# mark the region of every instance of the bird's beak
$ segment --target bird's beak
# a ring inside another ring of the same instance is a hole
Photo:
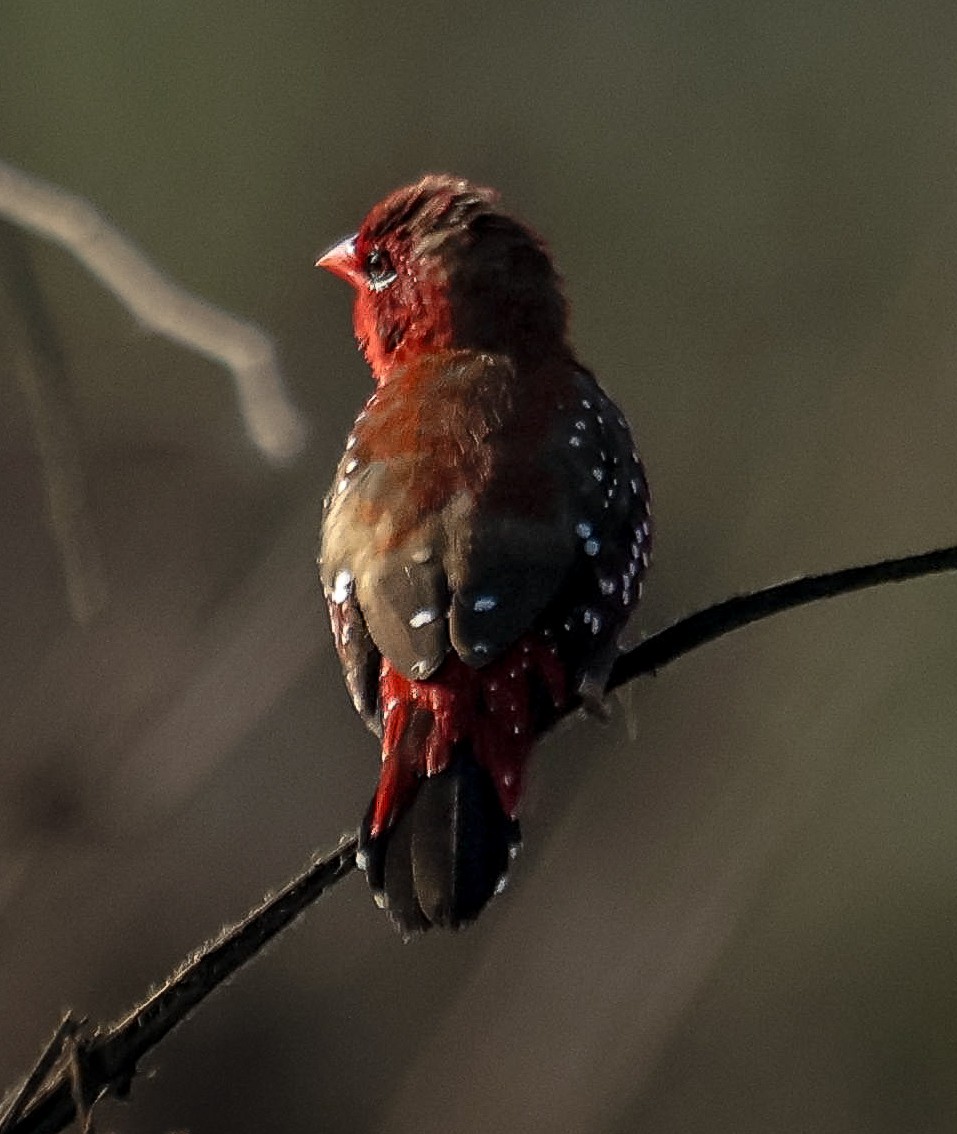
[[[356,236],[353,234],[334,245],[319,256],[315,262],[315,266],[329,271],[357,288],[365,283],[365,278],[357,259],[356,250]]]

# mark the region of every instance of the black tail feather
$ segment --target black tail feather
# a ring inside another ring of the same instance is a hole
[[[513,848],[520,843],[519,823],[505,816],[489,773],[475,761],[468,750],[459,749],[445,771],[421,781],[412,804],[393,827],[373,838],[368,836],[368,816],[359,839],[371,889],[382,901],[399,930],[407,936],[435,925],[456,929],[475,919],[498,888],[505,875]]]

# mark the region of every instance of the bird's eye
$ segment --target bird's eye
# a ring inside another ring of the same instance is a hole
[[[380,249],[374,248],[367,254],[364,264],[365,271],[372,289],[378,291],[387,287],[396,279],[396,272],[388,253]]]

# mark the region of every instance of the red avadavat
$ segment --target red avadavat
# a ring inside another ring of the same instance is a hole
[[[450,176],[431,175],[392,194],[371,210],[357,233],[326,252],[317,262],[355,287],[354,329],[377,386],[356,421],[325,504],[320,570],[338,651],[354,706],[382,742],[381,778],[360,834],[360,859],[375,895],[405,935],[436,925],[457,927],[474,919],[503,881],[520,837],[516,817],[529,750],[576,693],[598,706],[623,627],[639,595],[651,548],[648,487],[624,417],[577,358],[566,337],[567,310],[558,276],[540,238],[500,209],[496,193]]]

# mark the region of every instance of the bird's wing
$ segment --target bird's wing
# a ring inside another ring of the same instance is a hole
[[[381,656],[369,632],[355,592],[354,579],[349,569],[341,567],[330,577],[322,582],[336,649],[340,660],[346,686],[355,708],[365,724],[377,735],[381,734],[381,719],[378,709],[378,688]]]
[[[575,639],[576,671],[584,672],[591,657],[616,639],[633,597],[628,572],[635,532],[648,513],[634,502],[646,491],[623,419],[588,373],[564,364],[528,380],[517,377],[511,363],[502,356],[457,352],[404,386],[395,378],[370,401],[359,421],[327,502],[321,565],[326,594],[350,599],[332,615],[354,626],[348,656],[340,649],[351,690],[371,688],[372,669],[383,655],[405,676],[421,679],[434,673],[451,647],[471,666],[494,660],[543,619]],[[356,701],[368,707],[368,694]]]
[[[511,457],[503,462],[484,493],[477,498],[467,522],[452,523],[452,530],[466,534],[467,545],[453,563],[453,599],[450,620],[452,642],[463,659],[474,665],[500,653],[535,624],[553,633],[577,685],[588,681],[601,686],[617,651],[618,636],[636,599],[650,551],[649,501],[646,482],[627,424],[617,407],[585,369],[574,368],[549,375],[550,414],[544,436],[530,436],[525,450],[514,436],[507,446]],[[536,418],[518,413],[514,427],[533,435],[539,427]]]
[[[345,454],[326,502],[320,558],[320,571],[334,629],[340,624],[353,627],[349,642],[337,646],[354,703],[364,717],[374,706],[381,658],[385,655],[398,671],[412,678],[426,678],[438,668],[449,649],[447,621],[448,591],[436,538],[438,516],[409,503],[409,486],[422,471],[418,460],[408,454],[380,452],[371,446],[357,444]]]
[[[552,459],[560,469],[571,510],[567,517],[575,531],[576,547],[572,571],[545,617],[558,642],[560,652],[575,683],[589,705],[600,701],[610,669],[619,650],[618,639],[640,595],[641,582],[650,561],[651,535],[650,496],[644,471],[624,416],[590,373],[580,368],[575,375],[572,398],[559,417],[560,428],[556,431]]]

